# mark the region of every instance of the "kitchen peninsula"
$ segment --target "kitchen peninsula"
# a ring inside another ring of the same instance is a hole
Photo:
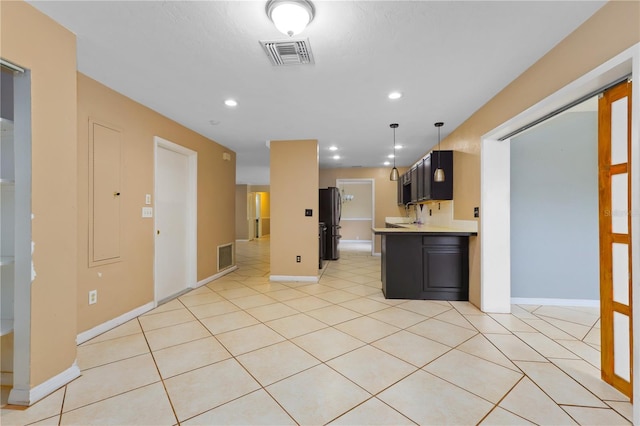
[[[387,228],[375,228],[371,230],[382,238],[381,257],[382,291],[387,299],[422,299],[464,301],[468,301],[469,263],[468,245],[470,236],[476,236],[477,232],[454,227],[443,227],[424,224],[398,223],[387,223]]]

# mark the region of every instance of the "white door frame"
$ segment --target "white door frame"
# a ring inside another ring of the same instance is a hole
[[[157,136],[154,136],[154,208],[156,207],[155,202],[155,196],[158,192],[157,182],[158,164],[158,149],[162,148],[187,156],[188,158],[187,219],[187,288],[193,288],[197,287],[197,152]],[[154,302],[157,307],[158,299],[157,276],[157,260],[155,255],[156,251],[154,242]],[[158,228],[156,221],[157,215],[154,215],[154,241],[156,241],[156,231]]]
[[[640,42],[621,53],[484,135],[481,140],[481,203],[480,238],[481,250],[480,309],[485,312],[510,312],[511,293],[510,272],[510,140],[498,141],[499,138],[525,125],[630,73],[634,76],[640,75]],[[636,113],[640,105],[640,85],[636,82],[632,89],[632,105],[636,111],[632,116],[632,140],[631,165],[632,193],[632,212],[636,212],[640,212],[640,114]],[[640,341],[640,274],[632,274],[633,300],[633,337],[635,342]],[[640,392],[637,388],[640,383],[640,368],[634,368],[633,379],[634,386],[633,415],[633,424],[640,424]],[[640,214],[632,213],[632,247],[640,247]],[[640,366],[640,345],[634,344],[633,365]],[[632,270],[640,271],[640,257],[635,253],[632,258]]]
[[[371,217],[372,227],[376,226],[375,225],[375,179],[371,178],[352,178],[354,179],[346,178],[340,178],[336,180],[336,187],[339,187],[340,184],[367,183],[371,184],[371,197],[372,201],[371,208]],[[371,235],[371,254],[374,255],[375,253],[375,235],[372,230]]]

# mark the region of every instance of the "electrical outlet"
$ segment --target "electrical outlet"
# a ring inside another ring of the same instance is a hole
[[[299,255],[297,256],[296,257],[296,262],[299,263],[301,262],[301,256]]]
[[[97,290],[92,290],[90,291],[89,292],[89,297],[88,299],[89,305],[97,303]]]

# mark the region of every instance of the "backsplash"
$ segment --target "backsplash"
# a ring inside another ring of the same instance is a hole
[[[478,222],[475,220],[455,220],[453,214],[454,200],[448,200],[446,201],[433,201],[422,204],[414,205],[410,205],[407,210],[408,214],[408,218],[398,218],[397,222],[413,222],[417,220],[422,223],[433,226],[446,227],[453,227],[476,233],[478,229]]]

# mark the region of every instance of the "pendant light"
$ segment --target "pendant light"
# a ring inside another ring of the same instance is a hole
[[[438,128],[438,166],[434,173],[434,181],[437,182],[444,182],[445,180],[445,174],[443,169],[441,168],[440,163],[440,158],[441,154],[440,147],[440,128],[445,124],[442,122],[437,122],[433,124]]]
[[[397,181],[399,178],[399,173],[397,167],[396,169],[395,160],[395,150],[396,146],[395,137],[395,129],[399,126],[397,123],[393,123],[389,125],[393,130],[393,160],[394,158],[393,168],[390,175],[390,180],[393,181]]]

